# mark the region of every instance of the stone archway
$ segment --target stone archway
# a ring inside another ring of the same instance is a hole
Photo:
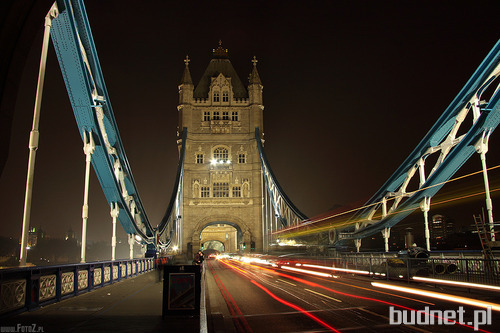
[[[224,252],[233,253],[238,251],[242,242],[242,234],[241,230],[238,226],[234,224],[224,223],[211,223],[203,228],[200,234],[200,246],[207,242],[216,241],[222,243],[224,248]],[[206,248],[204,245],[204,249]]]
[[[211,250],[215,250],[219,252],[219,253],[226,252],[226,245],[224,242],[217,240],[211,240],[203,241],[202,239],[201,243],[202,247],[202,251]]]
[[[252,239],[252,235],[249,228],[241,221],[236,222],[226,221],[229,219],[211,219],[211,221],[203,220],[197,224],[191,238],[191,247],[190,245],[191,254],[199,250],[205,241],[214,240],[220,241],[224,244],[226,252],[249,252]],[[205,234],[204,231],[208,231]]]

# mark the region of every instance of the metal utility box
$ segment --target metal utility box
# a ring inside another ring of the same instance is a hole
[[[201,266],[197,265],[178,265],[168,266],[168,265],[164,267],[163,294],[163,300],[162,317],[168,316],[187,315],[200,315],[201,278]]]

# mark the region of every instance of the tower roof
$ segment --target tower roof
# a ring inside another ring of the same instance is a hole
[[[228,50],[222,48],[220,40],[219,42],[219,47],[213,50],[213,56],[198,84],[195,89],[193,95],[194,98],[208,98],[209,91],[212,77],[216,77],[220,74],[223,74],[226,78],[230,76],[233,90],[233,96],[236,98],[248,98],[248,92],[238,76],[228,57]]]
[[[253,64],[252,74],[251,72],[249,79],[249,84],[258,84],[262,85],[258,71],[256,65],[258,61],[254,55],[252,62]]]
[[[226,59],[228,58],[228,49],[226,49],[222,48],[222,42],[223,41],[219,40],[219,45],[217,49],[213,49],[213,58],[217,58]]]
[[[189,69],[189,64],[190,60],[188,56],[187,55],[185,61],[184,59],[185,64],[185,68],[183,74],[180,84],[189,84],[193,85],[193,83]]]

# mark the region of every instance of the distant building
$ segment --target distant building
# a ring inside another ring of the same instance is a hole
[[[453,221],[449,220],[443,215],[438,214],[433,216],[432,217],[432,221],[430,227],[430,231],[431,239],[438,241],[445,239],[455,232],[455,226]]]
[[[390,237],[389,241],[390,241],[389,247],[391,251],[395,251],[404,248],[405,244],[405,242],[404,231],[399,228],[393,228],[395,229],[391,229]]]
[[[65,236],[65,240],[72,240],[76,239],[76,235],[74,231],[73,231],[71,227],[70,227],[66,233]]]
[[[413,228],[409,227],[405,229],[405,234],[404,238],[405,242],[405,248],[408,249],[409,249],[415,246],[415,242],[413,232]]]
[[[37,245],[38,241],[37,229],[35,227],[31,227],[30,225],[28,236],[27,249],[31,248]]]
[[[30,226],[28,236],[27,248],[31,248],[37,245],[40,241],[40,240],[45,239],[45,233],[42,228],[38,227],[34,227]]]

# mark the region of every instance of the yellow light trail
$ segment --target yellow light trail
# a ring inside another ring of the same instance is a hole
[[[333,228],[337,229],[340,228],[374,220],[382,217],[382,214],[374,215],[371,220],[365,219],[351,220],[347,215],[357,211],[382,204],[382,201],[352,209],[339,213],[312,220],[306,220],[304,223],[274,232],[272,234],[281,238],[290,238],[304,236],[329,230]],[[441,205],[459,200],[463,200],[485,194],[485,192],[481,191],[444,200],[433,202],[433,206]],[[434,187],[439,186],[477,175],[482,173],[482,171],[478,171],[451,179],[447,181],[414,191],[411,191],[407,193],[416,193]],[[337,221],[332,221],[325,225],[317,225],[318,223],[342,217],[346,217]],[[386,216],[394,215],[396,212],[399,213],[416,210],[413,208],[408,208],[410,209],[396,211],[389,214]],[[500,190],[500,186],[489,190],[491,194]],[[499,165],[488,168],[488,172],[500,168],[500,165]],[[393,197],[386,200],[388,202],[397,198]]]
[[[356,220],[349,220],[333,222],[327,225],[312,227],[306,230],[299,230],[295,232],[290,232],[280,235],[280,237],[285,238],[290,238],[294,237],[303,236],[316,233],[329,230],[333,228],[338,228],[348,226],[367,221],[370,221],[367,219],[358,219]],[[476,193],[462,196],[435,202],[433,204],[434,207],[448,203],[469,198],[476,196],[482,195],[486,192],[483,191]],[[415,210],[413,208],[406,209],[397,211],[399,213]],[[490,193],[500,191],[500,188],[496,188],[494,189],[490,189]],[[382,217],[379,215],[374,215],[372,219],[376,219]],[[395,215],[396,212],[393,213],[386,216]]]

